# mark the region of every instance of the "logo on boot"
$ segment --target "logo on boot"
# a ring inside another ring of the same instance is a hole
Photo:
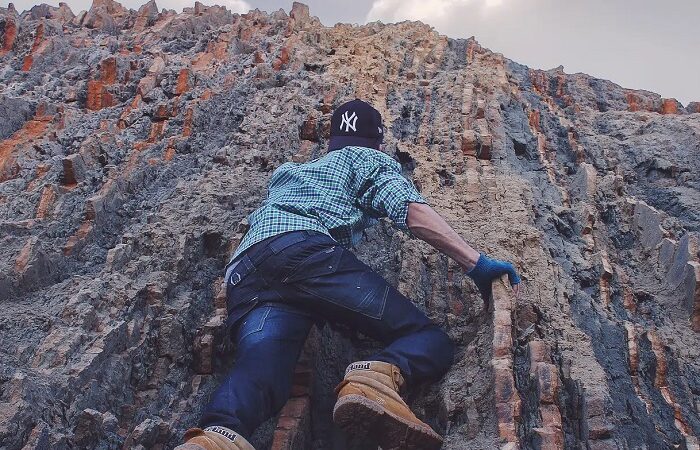
[[[217,426],[212,426],[204,429],[204,431],[209,431],[214,432],[223,436],[233,442],[236,438],[238,436],[230,430],[226,428]]]
[[[355,362],[350,365],[346,370],[346,376],[350,371],[357,370],[370,370],[370,362]]]

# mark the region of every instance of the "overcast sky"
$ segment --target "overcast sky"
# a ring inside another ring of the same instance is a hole
[[[583,72],[615,82],[625,87],[650,90],[663,96],[676,98],[685,105],[691,101],[700,101],[700,0],[393,0],[307,0],[313,15],[318,16],[326,26],[340,22],[363,23],[376,20],[387,22],[407,20],[420,20],[434,26],[438,31],[451,37],[475,36],[482,45],[511,59],[534,68],[547,69],[562,65],[567,73]],[[205,4],[223,4],[235,12],[244,12],[252,8],[271,11],[281,8],[289,11],[293,2],[278,0],[203,0]],[[159,7],[179,10],[193,4],[194,0],[156,0]],[[76,13],[90,6],[92,0],[65,0]],[[29,9],[35,2],[31,0],[15,0],[17,10]],[[136,9],[146,0],[122,0],[125,6]],[[51,0],[46,3],[57,5],[59,0]],[[7,6],[7,0],[0,0],[0,5]]]

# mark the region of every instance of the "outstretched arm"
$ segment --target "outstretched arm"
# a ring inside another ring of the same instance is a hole
[[[515,270],[514,266],[510,263],[492,259],[476,251],[460,237],[448,223],[427,204],[413,202],[408,204],[407,224],[412,234],[458,262],[469,276],[473,279],[480,291],[485,301],[491,296],[491,281],[507,273],[516,295],[519,295],[520,279]]]
[[[472,270],[475,266],[480,256],[480,254],[464,241],[450,225],[427,204],[419,203],[410,203],[408,207],[407,223],[412,234],[458,262],[466,271]]]
[[[380,152],[371,151],[357,162],[362,168],[358,170],[360,174],[357,194],[359,207],[374,217],[388,217],[402,230],[409,230],[416,236],[457,261],[464,269],[466,273],[476,284],[484,300],[488,301],[491,295],[491,284],[494,279],[506,274],[518,295],[520,279],[511,263],[493,259],[479,253],[470,246],[428,205],[409,180],[403,177],[399,164]]]

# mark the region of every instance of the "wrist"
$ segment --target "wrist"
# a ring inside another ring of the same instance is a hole
[[[473,259],[473,263],[469,266],[465,266],[465,273],[469,276],[475,275],[479,271],[479,267],[483,265],[486,257],[485,254],[476,252],[475,251],[476,255]]]

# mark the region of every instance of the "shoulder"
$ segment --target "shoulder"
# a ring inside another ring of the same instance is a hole
[[[375,169],[383,166],[387,166],[394,170],[401,171],[400,165],[397,161],[387,154],[375,149],[364,147],[346,147],[340,152],[346,152],[345,154],[353,159],[357,167],[369,170]]]

